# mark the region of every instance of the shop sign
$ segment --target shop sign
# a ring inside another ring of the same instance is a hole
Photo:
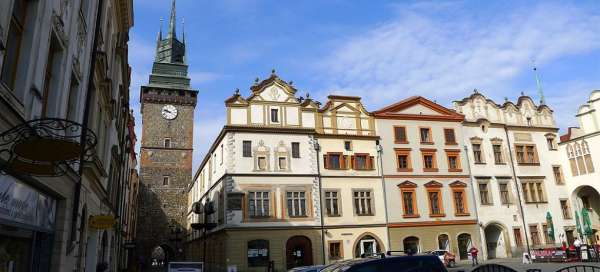
[[[33,226],[49,230],[53,230],[56,211],[56,201],[31,187],[22,183],[10,175],[0,175],[0,218],[10,221]]]
[[[117,220],[113,217],[115,216],[107,215],[98,215],[94,216],[91,216],[89,220],[90,220],[90,227],[97,229],[108,229],[113,227]]]

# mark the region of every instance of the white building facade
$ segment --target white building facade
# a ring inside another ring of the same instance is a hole
[[[592,244],[596,244],[600,239],[598,231],[600,227],[600,185],[597,183],[600,177],[596,169],[599,169],[597,154],[600,154],[600,122],[597,110],[600,108],[600,90],[593,90],[590,95],[587,102],[579,107],[576,115],[579,127],[573,127],[569,128],[566,134],[561,136],[558,146],[562,164],[565,169],[566,182],[569,195],[571,198],[571,206],[567,207],[566,213],[576,213],[580,220],[580,227],[576,231],[575,237],[581,237],[582,241]]]
[[[558,132],[551,109],[545,105],[536,105],[528,96],[521,96],[516,103],[505,101],[501,106],[475,90],[472,95],[454,103],[455,111],[465,116],[462,131],[475,194],[482,245],[484,256],[489,259],[495,258],[518,257],[528,248],[532,249],[555,246],[566,240],[575,227],[570,213],[563,213],[563,206],[569,202],[558,147]]]

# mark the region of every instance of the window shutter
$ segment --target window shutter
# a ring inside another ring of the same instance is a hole
[[[367,162],[367,169],[372,169],[370,170],[374,169],[374,156],[369,156]]]
[[[351,159],[349,155],[344,155],[344,157],[345,169],[349,169],[353,167],[353,165]]]
[[[355,169],[356,164],[355,163],[355,157],[356,156],[352,155],[350,160],[350,164],[349,168],[354,169]]]
[[[345,155],[341,155],[339,156],[340,164],[340,169],[346,169],[346,157]]]
[[[329,169],[329,164],[328,157],[325,153],[323,156],[323,161],[324,167],[325,169]]]

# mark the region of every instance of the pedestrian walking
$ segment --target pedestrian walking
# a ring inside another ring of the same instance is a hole
[[[469,250],[470,255],[471,253],[472,262],[472,266],[478,265],[478,250],[474,244]]]
[[[573,244],[577,253],[577,257],[580,261],[581,259],[581,249],[582,241],[578,238],[580,237],[576,238]]]

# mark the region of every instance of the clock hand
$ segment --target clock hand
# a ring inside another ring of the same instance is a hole
[[[163,109],[164,112],[172,113],[172,112],[166,109]]]

